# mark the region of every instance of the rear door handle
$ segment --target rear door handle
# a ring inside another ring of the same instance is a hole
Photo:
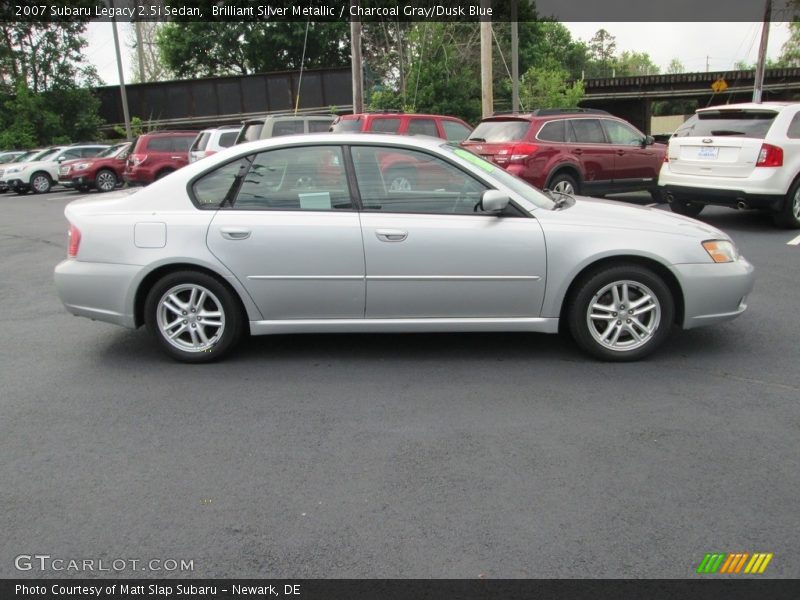
[[[220,233],[222,237],[231,240],[243,240],[249,238],[251,234],[251,230],[246,228],[236,227],[224,227],[220,229]]]
[[[375,233],[378,239],[385,242],[399,242],[403,241],[407,238],[408,234],[406,231],[394,229],[376,229]]]

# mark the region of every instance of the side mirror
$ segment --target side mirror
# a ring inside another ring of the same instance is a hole
[[[653,145],[655,141],[655,137],[648,135],[643,139],[642,146],[643,147],[645,147],[649,145]]]
[[[500,213],[507,207],[510,201],[509,196],[502,192],[497,190],[487,190],[482,193],[478,207],[484,212],[491,213]]]

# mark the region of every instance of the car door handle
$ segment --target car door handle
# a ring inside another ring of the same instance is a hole
[[[220,229],[220,234],[225,238],[231,240],[243,240],[249,238],[251,234],[251,230],[246,228],[234,227],[224,227]]]
[[[408,234],[406,231],[394,229],[376,229],[375,233],[378,239],[385,242],[399,242],[403,241],[407,238]]]
[[[626,151],[621,149],[620,150],[616,150],[618,151],[616,152],[618,156],[622,156],[626,154]]]
[[[186,156],[182,156],[178,155],[180,156],[172,156],[169,158],[173,159],[177,159],[175,160],[182,159],[187,159],[187,157]]]

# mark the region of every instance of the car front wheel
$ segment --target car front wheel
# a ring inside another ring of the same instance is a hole
[[[189,363],[211,362],[228,353],[243,336],[244,318],[239,304],[231,291],[209,274],[191,271],[182,271],[166,275],[155,284],[148,294],[145,303],[145,322],[148,330],[156,339],[161,349],[178,361]]]
[[[778,212],[774,213],[773,217],[776,225],[783,228],[794,229],[800,228],[800,178],[792,186],[784,201],[782,209]]]
[[[104,169],[99,171],[96,177],[95,185],[100,192],[109,192],[114,190],[117,186],[118,180],[114,172],[108,169]]]
[[[35,173],[31,179],[30,186],[34,193],[38,194],[49,192],[52,186],[52,181],[48,174],[44,173]]]
[[[674,301],[670,290],[661,277],[648,268],[633,264],[612,266],[592,272],[581,280],[572,295],[567,314],[569,329],[577,344],[586,352],[600,359],[610,361],[629,361],[641,359],[654,351],[668,336],[674,317]]]

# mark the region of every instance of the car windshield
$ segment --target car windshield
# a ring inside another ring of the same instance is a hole
[[[30,158],[29,162],[39,161],[44,160],[54,155],[62,149],[61,147],[55,147],[57,148],[52,148],[44,150]]]
[[[126,143],[118,144],[110,147],[95,156],[95,158],[101,158],[115,156],[120,150],[128,145],[126,141]]]
[[[723,109],[700,112],[691,117],[674,132],[673,137],[686,137],[723,136],[757,138],[764,138],[777,115],[775,111],[761,110],[752,110]]]
[[[465,149],[453,144],[443,144],[443,148],[470,163],[482,171],[490,175],[502,184],[538,207],[550,210],[556,208],[556,203],[548,196],[525,181],[502,168]]]
[[[479,124],[469,136],[467,141],[476,141],[492,143],[497,143],[520,140],[524,137],[530,125],[530,121],[516,119],[514,120],[495,120],[485,121]]]
[[[40,150],[30,151],[26,152],[10,161],[16,163],[25,162],[31,159]]]

